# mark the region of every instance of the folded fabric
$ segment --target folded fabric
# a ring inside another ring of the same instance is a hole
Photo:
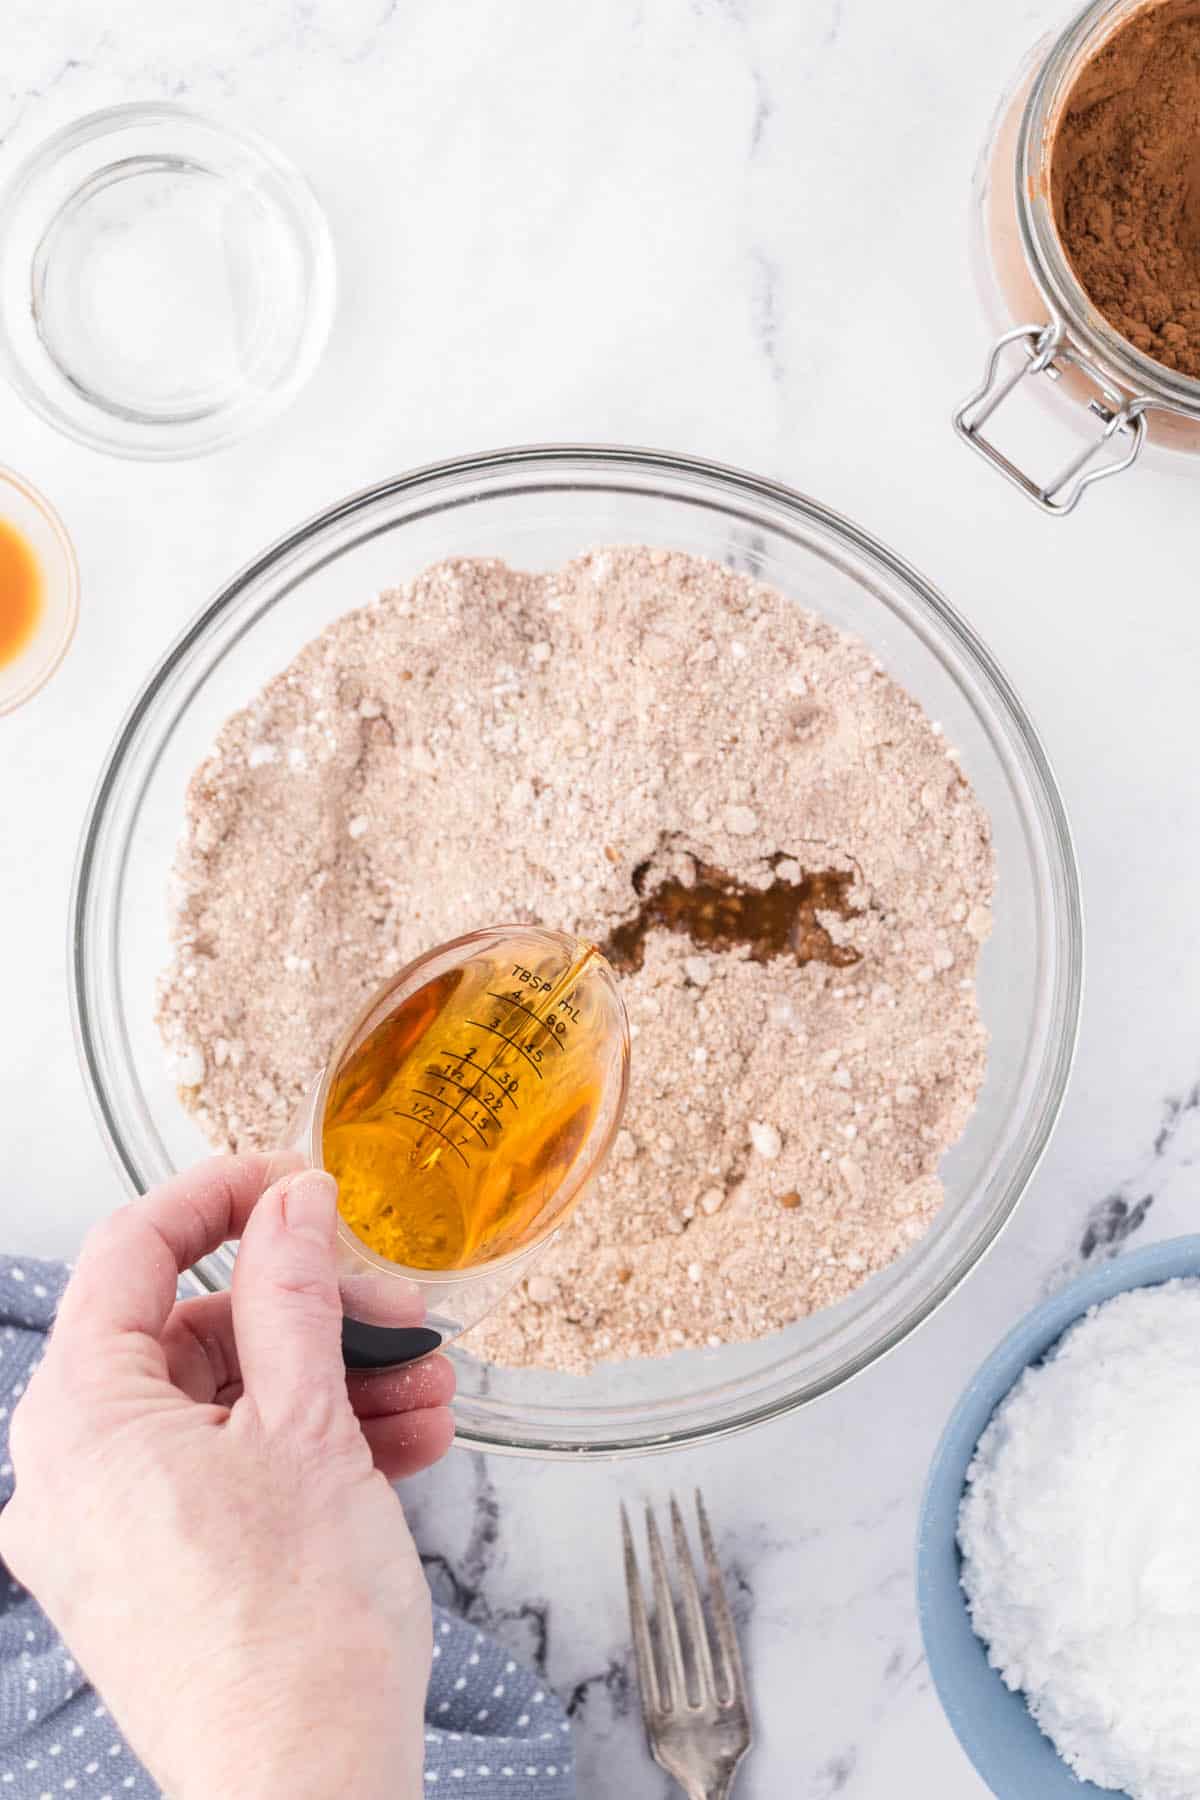
[[[435,1607],[433,1669],[426,1704],[425,1790],[431,1796],[455,1795],[456,1800],[572,1800],[575,1791],[569,1725],[556,1695],[484,1633]],[[130,1751],[104,1706],[37,1605],[0,1567],[0,1800],[152,1800],[161,1793]],[[12,1496],[13,1474],[7,1446],[10,1415],[39,1358],[67,1275],[63,1265],[0,1256],[0,1508]]]

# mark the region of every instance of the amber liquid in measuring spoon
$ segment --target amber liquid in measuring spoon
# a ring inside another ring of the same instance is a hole
[[[43,602],[41,572],[33,549],[17,529],[6,521],[0,520],[0,668],[14,661],[27,649],[34,636],[41,615]]]
[[[483,951],[405,995],[346,1058],[331,1083],[322,1124],[322,1161],[339,1183],[339,1208],[346,1223],[378,1255],[414,1270],[459,1270],[516,1251],[544,1235],[555,1218],[554,1204],[590,1139],[612,1079],[614,1032],[626,1030],[611,973],[594,945],[576,944],[556,958],[529,952],[516,940]]]

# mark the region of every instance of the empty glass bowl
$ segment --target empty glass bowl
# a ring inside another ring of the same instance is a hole
[[[1078,1020],[1082,948],[1077,876],[1061,801],[1035,734],[1011,688],[968,626],[920,576],[854,526],[793,491],[755,476],[661,453],[565,446],[497,452],[413,472],[343,500],[278,541],[233,578],[178,639],[138,695],[101,776],[82,840],[73,905],[73,1004],[83,1060],[102,1126],[130,1189],[144,1189],[207,1151],[196,1125],[180,1104],[155,1023],[155,982],[169,959],[168,880],[189,778],[226,720],[331,620],[445,556],[496,555],[521,568],[548,569],[587,549],[620,541],[687,550],[753,573],[839,628],[858,634],[944,729],[991,820],[998,868],[993,932],[980,964],[980,1000],[992,1042],[986,1083],[963,1137],[944,1159],[945,1208],[913,1250],[842,1303],[757,1342],[599,1366],[586,1378],[482,1365],[457,1348],[459,1438],[478,1447],[535,1454],[608,1456],[709,1438],[775,1417],[830,1390],[903,1340],[969,1272],[1009,1218],[1044,1148],[1064,1092]],[[228,1282],[233,1259],[223,1250],[197,1268],[196,1281],[212,1289]]]
[[[334,302],[334,256],[323,214],[305,179],[264,140],[173,104],[122,105],[85,117],[52,135],[17,169],[0,194],[0,363],[17,392],[50,424],[92,447],[129,457],[159,459],[200,454],[234,441],[287,403],[309,377],[327,338]]]

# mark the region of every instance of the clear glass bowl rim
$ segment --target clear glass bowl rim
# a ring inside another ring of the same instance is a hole
[[[1041,1083],[1016,1135],[1017,1151],[1002,1194],[955,1262],[884,1333],[834,1369],[737,1411],[663,1431],[639,1424],[596,1440],[577,1440],[459,1423],[458,1442],[480,1450],[566,1460],[653,1453],[728,1436],[789,1413],[830,1391],[896,1348],[947,1299],[1007,1225],[1045,1150],[1065,1094],[1077,1040],[1083,976],[1083,924],[1077,864],[1063,802],[1040,739],[1006,676],[967,622],[915,568],[845,517],[786,485],[727,465],[667,452],[610,445],[554,444],[506,448],[427,465],[356,492],[312,517],[276,541],[233,576],[169,647],[134,699],[100,773],[84,822],[70,902],[68,961],[72,1022],[82,1069],[95,1116],[122,1179],[135,1195],[151,1185],[121,1127],[108,1074],[111,1057],[95,983],[96,961],[107,946],[96,941],[98,893],[114,857],[108,821],[159,702],[178,680],[188,655],[279,565],[389,501],[418,494],[427,500],[476,478],[500,476],[519,485],[578,476],[588,487],[604,489],[604,471],[612,472],[611,492],[621,493],[620,477],[688,481],[718,493],[724,509],[740,502],[765,504],[836,545],[840,552],[900,585],[936,641],[947,644],[965,661],[993,716],[1002,719],[1020,756],[1052,880],[1049,928],[1056,952]],[[233,1260],[223,1249],[190,1271],[196,1292],[227,1287]],[[642,489],[668,501],[679,498],[669,487]],[[143,790],[158,753],[140,779]]]

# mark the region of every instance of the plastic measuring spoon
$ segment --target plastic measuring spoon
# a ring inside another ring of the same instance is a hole
[[[383,1366],[423,1355],[476,1322],[522,1278],[564,1220],[608,1150],[620,1122],[628,1084],[629,1029],[616,977],[595,945],[539,926],[490,927],[441,946],[410,964],[373,999],[336,1048],[292,1134],[291,1145],[339,1182],[339,1270],[346,1321],[343,1344],[350,1366]]]

